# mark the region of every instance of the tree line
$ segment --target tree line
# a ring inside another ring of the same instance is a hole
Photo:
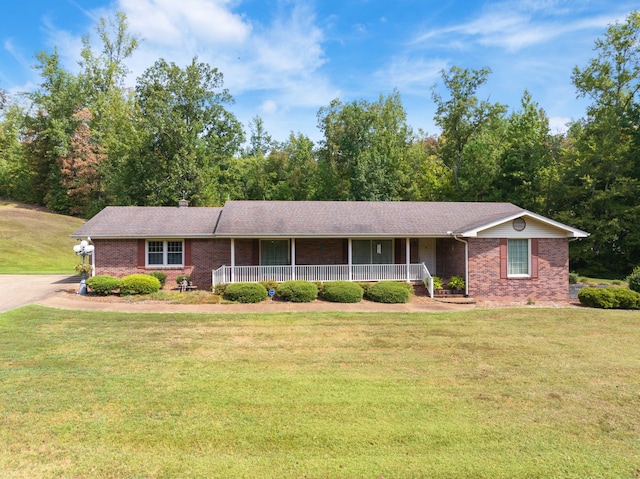
[[[223,73],[196,58],[184,67],[160,58],[137,79],[134,88],[125,87],[126,62],[140,43],[129,31],[124,13],[97,23],[98,49],[85,37],[77,75],[62,67],[57,51],[39,53],[36,60],[42,83],[36,91],[25,94],[29,102],[17,101],[0,89],[0,197],[42,205],[55,212],[90,217],[107,205],[175,205],[182,197],[199,206],[220,205],[231,199],[280,200],[447,201],[506,201],[592,233],[571,247],[571,268],[598,277],[622,277],[640,262],[640,43],[640,13],[634,11],[621,23],[612,24],[595,43],[595,56],[586,66],[574,68],[572,78],[578,95],[592,100],[583,119],[573,122],[566,133],[552,133],[545,112],[525,90],[519,106],[509,112],[509,106],[478,99],[477,90],[488,81],[492,70],[454,67],[441,72],[442,94],[432,88],[438,136],[411,129],[398,90],[372,101],[359,100],[346,103],[338,99],[319,109],[317,119],[322,138],[317,144],[301,133],[292,133],[284,142],[272,139],[258,116],[245,129],[232,112],[233,98],[223,83]]]

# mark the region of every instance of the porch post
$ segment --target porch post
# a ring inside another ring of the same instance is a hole
[[[352,281],[353,276],[352,271],[352,240],[350,237],[348,240],[348,281]]]
[[[410,265],[410,238],[407,237],[406,240],[406,281],[410,283],[410,273],[409,269]]]
[[[295,238],[291,238],[291,274],[292,280],[296,279],[295,271],[296,259],[296,242]]]
[[[235,283],[235,239],[231,237],[231,244],[230,242],[231,250],[231,270],[230,279],[231,283]]]

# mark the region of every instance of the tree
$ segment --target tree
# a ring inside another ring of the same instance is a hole
[[[88,122],[92,120],[92,115],[88,109],[84,108],[74,114],[73,117],[78,123],[73,136],[68,154],[60,159],[61,177],[61,182],[67,189],[67,194],[75,199],[70,213],[85,216],[97,213],[100,209],[103,191],[103,175],[101,168],[106,157],[103,146],[94,142]]]
[[[319,149],[319,166],[323,186],[319,194],[322,199],[345,200],[361,200],[376,201],[401,199],[409,187],[411,173],[407,167],[407,152],[411,142],[412,132],[406,121],[406,113],[402,105],[399,93],[396,91],[387,97],[381,96],[377,102],[357,101],[343,105],[339,100],[335,100],[327,107],[321,108],[318,114],[319,127],[323,132],[324,138]]]
[[[437,91],[435,86],[432,90],[432,97],[436,107],[435,122],[441,129],[440,152],[443,162],[452,172],[454,195],[458,199],[478,199],[478,187],[487,184],[487,177],[478,182],[479,176],[492,176],[495,170],[494,155],[486,150],[499,143],[492,140],[491,132],[501,127],[500,120],[506,109],[504,105],[477,100],[476,94],[479,87],[486,82],[491,69],[469,70],[454,66],[449,71],[441,71],[443,83],[449,94],[449,99],[444,99]],[[473,198],[464,198],[471,194]]]
[[[223,77],[218,70],[194,59],[184,69],[160,59],[138,79],[136,90],[140,111],[138,126],[142,138],[138,155],[128,159],[129,194],[134,203],[152,205],[173,205],[182,197],[186,197],[195,205],[219,204],[223,199],[218,188],[219,166],[238,152],[243,136],[241,126],[233,114],[225,109],[224,104],[232,103],[232,97],[226,89],[222,89]]]
[[[72,205],[65,188],[61,183],[60,167],[58,159],[67,155],[76,123],[72,116],[76,110],[83,106],[80,84],[77,78],[62,68],[58,54],[55,50],[50,56],[44,52],[38,54],[39,68],[42,81],[39,89],[29,95],[33,103],[32,110],[36,112],[25,119],[25,159],[27,167],[31,171],[30,202],[46,206],[51,210],[62,213],[69,213]]]
[[[550,193],[548,187],[551,173],[550,168],[552,164],[552,139],[549,130],[549,123],[546,114],[533,100],[529,92],[525,91],[521,100],[521,110],[513,112],[507,119],[502,151],[498,161],[498,167],[499,171],[494,183],[495,200],[513,202],[524,208],[547,215],[546,206],[546,199]]]
[[[640,189],[640,131],[640,12],[631,12],[624,23],[610,24],[604,37],[595,42],[596,56],[582,69],[574,67],[573,80],[579,95],[590,98],[592,102],[587,111],[587,116],[581,123],[576,141],[572,167],[565,182],[572,186],[564,199],[568,211],[581,211],[574,224],[592,233],[591,237],[580,242],[571,252],[575,267],[594,275],[620,277],[629,273],[640,261],[640,205],[637,194]]]

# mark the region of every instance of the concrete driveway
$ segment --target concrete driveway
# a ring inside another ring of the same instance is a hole
[[[5,312],[15,308],[41,301],[53,295],[62,290],[67,290],[78,284],[80,280],[78,275],[0,275],[0,312]]]

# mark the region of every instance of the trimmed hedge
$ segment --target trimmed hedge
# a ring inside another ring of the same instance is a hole
[[[587,287],[581,289],[578,294],[578,298],[581,304],[594,308],[611,309],[640,309],[640,293],[631,290],[626,288],[599,288]]]
[[[159,291],[161,287],[160,281],[156,277],[146,274],[135,274],[123,277],[120,283],[120,293],[124,295],[150,294]]]
[[[165,273],[161,271],[153,271],[146,274],[155,277],[160,281],[162,287],[163,286],[164,286],[166,282],[167,277],[166,273]]]
[[[226,288],[223,296],[225,300],[235,301],[243,303],[257,303],[266,299],[268,295],[267,289],[261,283],[255,283],[242,282],[238,283],[229,284]]]
[[[120,281],[118,278],[108,275],[96,275],[98,276],[91,277],[86,280],[86,284],[91,290],[97,294],[102,295],[106,295],[113,294],[120,286]]]
[[[406,285],[412,286],[410,284],[390,281],[381,281],[370,286],[367,291],[366,296],[371,301],[383,303],[408,303],[410,296],[410,292]]]
[[[315,284],[307,281],[297,280],[292,280],[281,283],[276,290],[277,294],[286,301],[295,302],[310,302],[316,299],[318,295],[318,289]]]
[[[361,301],[364,293],[364,289],[359,284],[346,281],[333,281],[324,283],[322,290],[322,298],[330,302],[345,303],[356,303]]]
[[[632,291],[640,293],[640,266],[636,266],[633,270],[631,274],[626,278],[629,287]]]

